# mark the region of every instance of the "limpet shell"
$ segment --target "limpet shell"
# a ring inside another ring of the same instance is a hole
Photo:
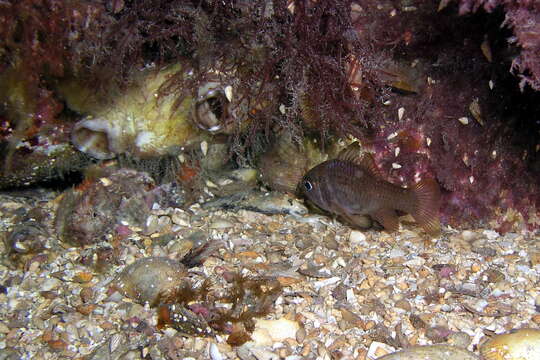
[[[480,347],[480,353],[485,360],[523,360],[540,359],[540,330],[536,329],[525,328],[513,332],[497,335],[486,342]]]
[[[447,345],[430,345],[428,346],[418,346],[386,355],[379,358],[376,360],[447,360],[451,359],[468,360],[479,360],[479,358],[474,354],[464,349]]]

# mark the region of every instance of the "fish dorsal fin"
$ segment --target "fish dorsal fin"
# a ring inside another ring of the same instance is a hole
[[[354,142],[338,154],[337,159],[344,161],[349,161],[363,168],[367,171],[372,175],[381,178],[380,172],[375,162],[372,154],[363,150],[358,142]]]

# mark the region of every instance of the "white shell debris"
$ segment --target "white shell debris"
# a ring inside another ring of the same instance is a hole
[[[520,331],[517,338],[507,333],[509,328],[522,325],[534,328],[540,326],[540,317],[536,309],[540,302],[537,280],[540,269],[540,252],[533,238],[517,231],[501,234],[489,228],[469,230],[443,229],[444,241],[428,245],[422,231],[412,223],[403,221],[399,230],[391,234],[373,229],[360,231],[321,215],[291,216],[283,212],[296,199],[257,192],[241,199],[243,206],[229,198],[225,206],[207,207],[198,203],[184,209],[162,206],[153,208],[150,217],[155,220],[163,219],[168,225],[154,233],[125,224],[131,231],[128,237],[118,241],[114,232],[98,245],[83,248],[63,249],[47,246],[47,252],[24,260],[24,266],[10,267],[0,262],[0,346],[1,352],[17,359],[23,354],[29,358],[86,358],[93,360],[117,356],[138,357],[143,353],[155,358],[215,359],[226,360],[330,359],[334,358],[372,360],[384,355],[383,360],[478,360],[479,351],[489,351],[484,360],[498,360],[493,342],[501,339],[508,351],[538,348],[535,338]],[[230,276],[237,273],[245,276],[277,279],[284,292],[270,304],[267,316],[257,321],[254,339],[240,346],[230,346],[225,335],[198,337],[170,328],[154,331],[160,309],[148,306],[160,289],[177,291],[182,284],[198,287],[206,280],[210,280],[212,296],[232,287]],[[13,220],[37,205],[6,194],[0,194],[0,225],[8,232],[13,226]],[[190,270],[175,269],[182,255],[208,241],[219,243],[214,252]],[[464,341],[436,339],[446,344],[421,346],[435,342],[426,330],[435,327],[466,335]],[[52,196],[37,204],[48,213],[56,206]],[[126,298],[119,293],[117,280],[125,278],[130,295]],[[518,351],[502,355],[505,360],[528,358]],[[72,281],[83,274],[92,275],[92,282]],[[301,272],[308,263],[314,277]],[[144,264],[159,255],[158,265]],[[104,264],[96,268],[93,262],[102,257]],[[502,333],[488,340],[487,332]],[[172,269],[176,280],[166,275]],[[46,219],[42,226],[53,229]],[[533,351],[529,358],[539,357]],[[408,346],[406,351],[393,352]]]
[[[256,344],[270,346],[276,342],[281,342],[289,338],[294,339],[298,330],[301,328],[298,322],[283,318],[276,320],[272,320],[256,319],[255,325],[255,329],[252,335],[252,339]]]
[[[349,240],[351,244],[351,246],[357,246],[362,244],[365,243],[366,239],[366,235],[362,232],[357,230],[352,230],[349,236]]]
[[[206,141],[202,141],[200,144],[201,151],[203,154],[203,156],[206,156],[208,152],[208,143]]]
[[[380,357],[391,353],[395,351],[395,348],[392,347],[386,344],[375,341],[373,341],[370,346],[367,354],[367,358],[371,360],[379,359]]]
[[[469,118],[467,117],[460,117],[458,120],[461,124],[466,125],[469,123]]]
[[[402,120],[403,116],[405,112],[405,108],[404,107],[400,107],[398,110],[398,119],[401,120]]]
[[[215,343],[211,343],[209,347],[209,351],[210,357],[212,360],[224,360],[224,358],[222,354],[220,352],[218,347]]]
[[[226,97],[229,102],[232,102],[233,96],[233,89],[231,85],[227,85],[224,90],[225,94]]]

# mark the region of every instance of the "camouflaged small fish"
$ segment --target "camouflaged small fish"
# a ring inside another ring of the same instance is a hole
[[[378,222],[389,232],[395,231],[399,228],[398,212],[410,213],[418,224],[424,228],[430,235],[435,236],[440,233],[440,225],[438,215],[440,203],[440,191],[437,182],[432,179],[425,179],[417,183],[411,188],[403,188],[382,179],[371,155],[367,153],[362,155],[358,144],[354,143],[339,154],[337,159],[326,161],[312,168],[304,177],[299,186],[299,191],[310,201],[320,208],[340,216],[358,227],[366,227],[366,214]]]

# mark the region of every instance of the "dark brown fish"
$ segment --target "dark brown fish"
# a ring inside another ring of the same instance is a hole
[[[440,203],[440,191],[437,182],[432,179],[425,179],[417,183],[411,188],[403,188],[382,179],[370,154],[359,155],[358,144],[353,144],[339,155],[337,159],[326,161],[312,168],[304,177],[299,186],[300,192],[304,194],[307,199],[322,209],[341,216],[354,225],[361,227],[365,226],[365,214],[369,216],[378,222],[389,232],[397,230],[399,226],[398,217],[399,212],[409,213],[430,235],[435,236],[440,233],[440,225],[438,215]]]

